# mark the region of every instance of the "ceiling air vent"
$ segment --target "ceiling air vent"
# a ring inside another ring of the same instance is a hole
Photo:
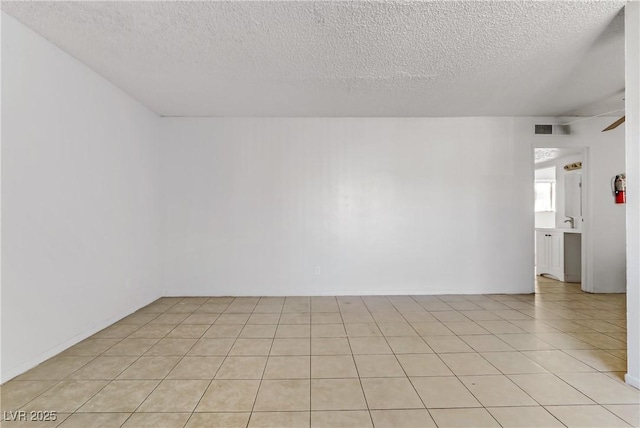
[[[535,135],[567,135],[571,132],[568,125],[562,125],[540,124],[535,124]]]

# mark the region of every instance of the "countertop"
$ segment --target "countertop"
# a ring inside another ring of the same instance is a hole
[[[535,228],[536,231],[547,232],[559,232],[568,233],[581,234],[581,230],[577,229],[565,228]]]

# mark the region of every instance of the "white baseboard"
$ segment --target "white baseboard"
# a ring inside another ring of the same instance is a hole
[[[15,367],[7,369],[3,368],[0,380],[0,385],[27,371],[85,339],[111,325],[161,297],[157,296],[145,303],[133,305],[126,310],[121,312],[114,316],[100,322],[82,333],[71,338],[58,345],[53,347],[33,358]]]
[[[224,296],[255,297],[259,296],[272,297],[299,296],[301,297],[316,296],[357,296],[390,295],[458,295],[465,294],[469,295],[488,294],[530,294],[534,292],[534,288],[519,290],[503,290],[495,289],[469,290],[450,288],[424,289],[408,288],[378,289],[350,289],[346,287],[335,289],[317,289],[313,290],[299,289],[284,290],[276,288],[266,289],[261,292],[259,290],[243,291],[242,289],[226,290],[206,290],[191,292],[166,292],[165,297],[217,297]]]
[[[638,389],[640,389],[640,379],[639,379],[635,377],[631,376],[627,373],[626,375],[625,373],[625,382],[630,385]]]

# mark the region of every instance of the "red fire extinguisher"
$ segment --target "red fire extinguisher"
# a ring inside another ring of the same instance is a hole
[[[625,174],[619,174],[621,175],[616,175],[612,181],[612,187],[613,193],[615,197],[615,204],[626,204],[626,178]]]

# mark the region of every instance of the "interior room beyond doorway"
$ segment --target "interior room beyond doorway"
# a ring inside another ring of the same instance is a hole
[[[586,165],[583,150],[579,148],[546,148],[535,150],[535,251],[536,275],[547,277],[566,283],[582,283],[583,262],[582,235],[584,231],[584,198],[583,169]]]

